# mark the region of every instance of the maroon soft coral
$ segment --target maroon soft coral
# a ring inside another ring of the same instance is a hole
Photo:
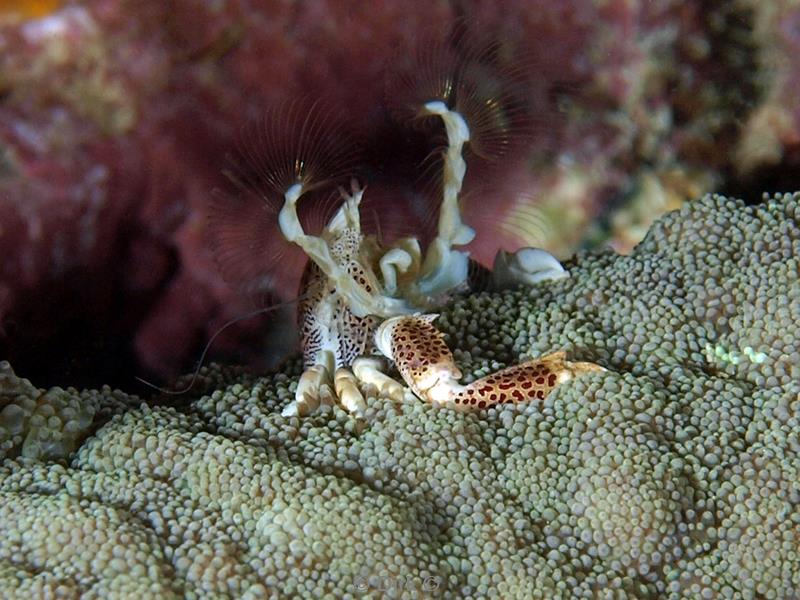
[[[198,0],[132,4],[117,0],[73,1],[40,20],[0,21],[0,189],[0,353],[22,373],[44,383],[131,385],[135,373],[166,378],[191,367],[206,341],[223,322],[254,309],[253,300],[236,293],[221,279],[205,241],[205,209],[212,189],[225,183],[221,171],[243,125],[261,116],[265,108],[293,98],[321,98],[366,140],[371,186],[364,201],[384,218],[379,227],[387,235],[405,234],[429,223],[430,206],[419,180],[419,162],[431,149],[390,122],[383,104],[385,66],[412,54],[418,43],[461,23],[537,56],[535,76],[545,112],[549,102],[560,111],[557,119],[546,118],[518,162],[503,170],[475,168],[468,172],[464,218],[479,231],[473,254],[488,262],[498,245],[541,244],[563,257],[584,241],[591,221],[606,206],[634,196],[643,176],[683,199],[667,182],[674,180],[694,191],[736,169],[731,162],[741,122],[761,100],[755,58],[765,32],[751,35],[752,11],[738,3],[666,0],[658,3],[564,1],[480,1],[372,2],[329,0],[295,3],[274,0],[209,3]],[[286,320],[266,315],[228,329],[217,347],[247,362],[275,352],[269,330]],[[288,299],[299,273],[287,273],[272,296]],[[782,32],[789,48],[793,32]]]

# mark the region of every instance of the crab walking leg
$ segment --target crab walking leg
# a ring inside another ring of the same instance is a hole
[[[370,357],[359,357],[353,361],[352,370],[341,368],[336,369],[332,380],[336,397],[343,408],[355,416],[362,417],[366,408],[366,402],[358,384],[373,386],[379,393],[401,402],[404,398],[404,391],[402,385],[382,372],[382,359]],[[330,351],[321,351],[315,364],[304,371],[299,380],[295,395],[295,400],[284,409],[282,416],[304,416],[315,412],[321,403],[333,405],[335,401],[330,388],[334,358]]]
[[[460,114],[451,110],[441,101],[426,103],[425,109],[431,114],[440,116],[445,126],[448,139],[448,147],[444,155],[443,178],[443,196],[438,225],[437,237],[433,241],[426,254],[422,272],[423,277],[419,284],[422,292],[431,295],[451,289],[466,280],[468,267],[468,253],[453,250],[451,246],[468,244],[474,237],[476,232],[461,221],[458,197],[461,190],[467,165],[462,156],[464,144],[470,140],[469,126]]]
[[[334,376],[334,381],[336,394],[343,408],[355,416],[363,416],[366,409],[366,404],[363,396],[359,390],[356,378],[350,370],[343,368],[338,368]]]
[[[416,315],[392,318],[382,323],[376,334],[376,344],[379,350],[394,361],[400,374],[416,395],[435,404],[449,404],[461,408],[486,408],[499,404],[526,402],[543,399],[558,385],[582,374],[606,370],[592,362],[567,362],[565,352],[558,352],[507,368],[466,385],[457,382],[461,375],[443,339],[443,334],[434,327],[433,322],[438,315]]]
[[[297,202],[304,192],[301,184],[294,184],[284,193],[284,204],[279,214],[279,226],[285,238],[301,247],[309,258],[314,261],[328,278],[334,281],[339,292],[347,298],[351,311],[359,317],[374,315],[382,317],[413,312],[406,301],[389,297],[381,294],[369,293],[355,281],[351,275],[335,261],[325,240],[320,237],[305,234],[297,214]],[[341,209],[331,220],[329,227],[339,227],[353,218],[352,213],[357,216],[357,206],[361,196],[361,191],[347,199]]]
[[[404,397],[404,393],[403,386],[383,372],[383,360],[371,357],[359,357],[353,361],[352,367],[353,373],[358,381],[365,385],[375,387],[381,395],[387,396],[396,401],[401,401]]]
[[[294,401],[287,405],[282,412],[282,416],[304,416],[315,412],[321,404],[334,404],[334,399],[332,387],[333,382],[331,375],[334,369],[335,361],[333,353],[328,350],[321,350],[317,355],[315,362],[312,366],[304,370],[299,379],[295,393]]]

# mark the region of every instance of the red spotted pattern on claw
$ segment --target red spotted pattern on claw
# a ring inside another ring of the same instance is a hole
[[[453,396],[454,403],[461,407],[482,409],[501,404],[529,402],[542,400],[560,384],[581,374],[605,371],[597,364],[586,362],[571,362],[566,360],[566,355],[563,351],[550,354],[543,357],[512,366],[473,382]]]
[[[426,397],[425,388],[419,385],[436,371],[448,373],[458,379],[461,375],[455,365],[454,358],[443,338],[443,334],[431,323],[435,317],[428,315],[412,316],[399,320],[393,327],[391,339],[391,348],[392,358],[400,374],[413,391],[422,398]]]
[[[444,339],[444,335],[432,324],[436,315],[416,315],[397,320],[391,327],[390,350],[397,369],[407,384],[419,397],[435,403],[449,400],[459,408],[473,409],[484,409],[495,405],[541,401],[560,384],[585,373],[600,372],[606,370],[595,363],[567,361],[565,352],[561,351],[509,367],[463,386],[456,382],[462,376]]]

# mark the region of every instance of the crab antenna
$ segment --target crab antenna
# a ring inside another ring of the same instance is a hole
[[[280,213],[285,204],[285,194],[290,193],[297,199],[302,195],[305,199],[296,215],[296,221],[311,231],[322,230],[335,207],[331,199],[338,185],[348,182],[361,164],[361,147],[345,125],[344,116],[318,102],[294,101],[265,111],[263,118],[243,128],[235,150],[228,158],[228,166],[224,172],[230,184],[214,191],[208,209],[208,230],[211,248],[224,279],[235,288],[247,292],[262,292],[273,287],[277,274],[295,271],[299,273],[305,260],[281,234]]]
[[[495,161],[505,156],[521,142],[529,138],[536,118],[534,112],[537,108],[532,96],[539,87],[535,82],[537,60],[530,51],[506,39],[502,32],[485,32],[483,25],[468,19],[457,19],[449,35],[436,40],[423,39],[414,53],[397,56],[391,65],[385,93],[387,107],[394,120],[431,134],[438,130],[440,111],[430,111],[429,104],[439,101],[450,110],[459,113],[470,129],[469,146],[471,152],[486,161]]]
[[[186,393],[192,389],[198,378],[206,356],[212,345],[219,335],[231,326],[242,321],[286,307],[305,299],[308,296],[304,294],[292,300],[267,307],[255,310],[230,320],[221,326],[211,337],[206,344],[201,354],[196,367],[192,374],[190,380],[184,387],[177,390],[171,390],[167,388],[161,387],[140,377],[136,376],[134,378],[141,383],[155,390],[168,395],[181,395]]]

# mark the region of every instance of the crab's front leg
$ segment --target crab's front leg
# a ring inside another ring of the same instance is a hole
[[[314,364],[305,368],[299,379],[295,393],[295,399],[282,412],[282,416],[303,416],[313,413],[323,404],[330,405],[334,403],[334,385],[333,374],[335,362],[333,353],[328,350],[321,350],[317,354]]]
[[[445,343],[442,334],[432,323],[438,315],[414,315],[391,318],[382,323],[376,334],[376,344],[380,351],[393,360],[403,379],[418,396],[435,404],[447,404],[460,408],[487,408],[496,404],[518,403],[544,399],[556,386],[582,374],[605,371],[602,367],[593,363],[567,361],[565,352],[558,352],[512,366],[465,385],[459,383],[461,373],[456,365],[452,354]]]
[[[297,214],[297,203],[304,192],[303,186],[298,183],[290,187],[284,194],[284,204],[279,214],[279,224],[281,232],[287,240],[300,246],[308,257],[315,262],[326,276],[334,282],[339,293],[346,299],[351,311],[358,316],[374,315],[379,316],[387,316],[410,313],[411,309],[403,299],[394,298],[374,291],[370,292],[360,285],[346,269],[335,260],[325,239],[308,234],[304,231]],[[344,204],[326,227],[329,230],[340,227],[358,227],[358,207],[363,190],[354,190],[352,195],[346,196]]]
[[[453,356],[443,339],[443,335],[433,324],[438,314],[419,314],[410,316],[395,317],[382,322],[376,333],[376,345],[380,352],[392,360],[401,376],[415,394],[436,404],[450,403],[454,396],[462,391],[464,386],[458,383],[462,375],[455,363]]]

